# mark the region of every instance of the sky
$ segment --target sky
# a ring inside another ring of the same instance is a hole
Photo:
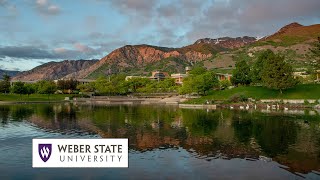
[[[194,43],[197,39],[204,38],[251,36],[260,37],[272,34],[285,25],[295,21],[303,25],[320,24],[320,0],[0,0],[0,69],[13,70],[28,70],[47,62],[53,61],[85,59],[100,59],[115,49],[125,45],[144,44],[171,47],[180,47]]]

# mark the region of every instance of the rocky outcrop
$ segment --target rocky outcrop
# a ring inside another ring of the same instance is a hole
[[[96,60],[64,60],[66,61],[56,62],[50,62],[46,63],[28,71],[25,71],[18,74],[11,79],[16,80],[25,81],[46,80],[52,80],[61,78],[71,73],[77,72],[83,69],[89,68],[92,65],[98,61]]]
[[[103,66],[117,66],[117,68],[138,68],[146,66],[146,65],[154,63],[166,58],[173,57],[178,58],[185,61],[200,61],[211,57],[214,54],[200,52],[196,50],[190,50],[186,51],[181,48],[171,48],[159,47],[147,45],[127,45],[113,51],[109,54],[101,59],[101,60],[90,67],[91,68],[84,69],[77,73],[77,78],[86,78],[93,73]],[[76,75],[74,73],[67,76],[68,77]]]
[[[206,43],[207,44],[213,44],[220,47],[229,49],[233,49],[242,47],[248,44],[250,44],[256,41],[257,39],[254,37],[243,36],[243,37],[232,38],[230,37],[224,37],[215,39],[207,38],[197,40],[194,44]]]

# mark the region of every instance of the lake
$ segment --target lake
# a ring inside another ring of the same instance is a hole
[[[253,111],[211,110],[179,109],[175,106],[108,106],[76,105],[64,104],[0,105],[0,179],[119,179],[249,179],[320,179],[320,113],[312,110],[305,110],[285,112],[271,111],[267,112]],[[72,168],[32,169],[32,138],[129,138],[129,168]]]

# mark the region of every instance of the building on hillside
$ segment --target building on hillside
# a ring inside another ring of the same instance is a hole
[[[133,78],[148,78],[145,76],[126,76],[125,81],[127,81]]]
[[[216,77],[219,81],[226,80],[230,81],[232,76],[231,74],[216,73]]]
[[[183,74],[179,73],[177,74],[171,74],[171,78],[175,79],[175,83],[178,85],[182,85],[183,84],[183,80],[186,76],[187,78],[187,74]]]
[[[96,80],[86,79],[72,79],[76,81],[77,81],[78,84],[87,84],[95,81]],[[63,78],[55,80],[52,80],[57,84],[59,80],[65,80],[63,81],[70,80],[71,80],[71,78],[67,79]]]
[[[149,78],[149,79],[154,80],[159,80],[157,81],[161,80],[165,80],[164,79],[169,77],[169,76],[168,72],[167,72],[156,71],[152,72],[152,74]]]
[[[192,69],[192,68],[187,66],[185,69],[186,73],[186,74],[190,74],[189,73]]]
[[[301,77],[305,79],[306,78],[310,76],[306,71],[302,71],[298,72],[293,72],[294,79],[295,78]]]
[[[320,70],[316,70],[316,81],[319,82],[320,82]]]
[[[33,84],[39,81],[26,81],[16,80],[12,80],[10,81],[11,87],[14,83],[18,82],[22,82],[26,84]]]
[[[87,84],[93,82],[95,82],[95,80],[87,79],[77,79],[75,80],[79,83],[77,84]]]

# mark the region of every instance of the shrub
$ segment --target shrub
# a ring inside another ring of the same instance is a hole
[[[248,97],[243,94],[235,94],[231,96],[228,100],[230,102],[244,102],[248,101]]]
[[[227,88],[231,86],[232,85],[230,81],[228,80],[223,80],[219,82],[220,88],[222,90]]]

